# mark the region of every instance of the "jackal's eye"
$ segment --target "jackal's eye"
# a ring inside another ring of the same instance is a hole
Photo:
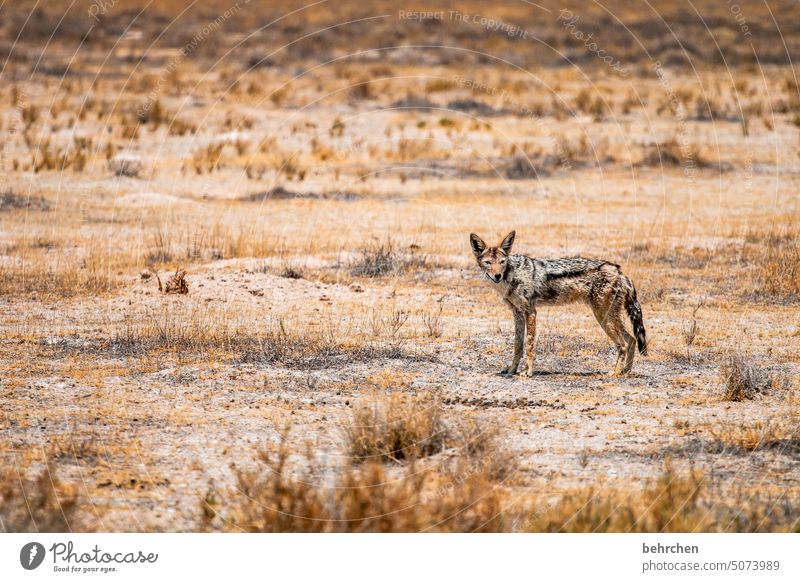
[[[487,260],[483,261],[483,263],[485,266],[489,266],[491,265],[491,261]]]

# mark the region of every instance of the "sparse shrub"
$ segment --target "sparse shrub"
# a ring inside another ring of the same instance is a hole
[[[194,134],[197,130],[197,126],[178,117],[175,117],[168,126],[168,131],[169,135],[178,136],[183,136],[189,133]]]
[[[42,197],[29,195],[25,196],[16,194],[13,190],[8,189],[0,193],[0,211],[22,209],[35,209],[45,211],[50,209],[50,205],[48,201]]]
[[[400,274],[410,269],[425,269],[430,263],[428,255],[416,253],[419,247],[415,245],[411,245],[408,253],[403,253],[397,250],[394,243],[390,238],[383,242],[374,241],[361,250],[361,257],[350,263],[350,274],[355,277],[380,277]]]
[[[704,296],[699,302],[692,312],[691,320],[682,323],[682,332],[684,343],[686,347],[686,357],[688,362],[691,362],[690,348],[693,344],[696,338],[698,329],[696,316],[699,310],[705,305],[706,299]]]
[[[368,100],[374,98],[374,92],[369,78],[364,77],[359,79],[348,88],[348,94],[350,98],[356,101],[361,100]]]
[[[251,145],[249,141],[244,140],[239,138],[232,143],[237,153],[237,155],[242,156],[246,155],[249,150]]]
[[[504,171],[505,178],[512,180],[523,179],[531,179],[547,175],[549,173],[545,168],[536,166],[534,160],[525,155],[520,154],[514,156],[507,165]]]
[[[402,262],[394,248],[392,242],[389,240],[384,243],[375,243],[362,250],[362,257],[351,266],[351,275],[358,277],[381,277],[396,273],[400,270]]]
[[[748,453],[760,450],[777,450],[795,456],[800,455],[800,427],[797,416],[794,416],[784,420],[754,421],[750,423],[738,424],[726,423],[711,427],[710,431],[718,446],[719,452],[733,452]]]
[[[769,373],[754,363],[747,360],[739,354],[731,354],[725,359],[720,367],[720,376],[725,386],[724,399],[737,402],[748,399],[752,399],[768,390],[772,384],[772,379]]]
[[[186,272],[184,269],[176,268],[176,271],[170,275],[163,287],[157,272],[156,275],[159,291],[165,294],[188,294],[189,290],[188,283],[186,279]]]
[[[406,323],[410,315],[406,310],[394,309],[386,320],[386,326],[389,332],[392,337],[396,336],[400,330]]]
[[[31,166],[34,172],[45,170],[51,170],[64,171],[70,168],[76,172],[82,172],[88,162],[91,145],[91,139],[83,138],[76,138],[71,146],[59,147],[51,144],[50,136],[40,144],[31,148],[33,152],[31,162]]]
[[[170,229],[163,225],[159,225],[152,236],[152,243],[150,252],[146,255],[146,260],[149,265],[153,265],[171,262],[173,258],[172,248],[172,244],[170,236]]]
[[[154,100],[156,101],[147,103],[146,106],[139,109],[136,116],[138,123],[142,125],[152,125],[154,131],[162,124],[167,122],[170,116],[159,100]]]
[[[510,530],[517,509],[510,509],[506,489],[488,473],[483,462],[469,459],[460,455],[451,462],[437,466],[409,461],[401,468],[374,460],[355,464],[346,462],[339,466],[325,466],[312,453],[313,448],[308,446],[304,457],[293,459],[287,444],[288,429],[276,450],[263,452],[258,455],[259,467],[253,471],[237,471],[237,491],[224,494],[214,490],[207,493],[201,502],[201,525],[205,530],[218,529],[254,532],[496,532]]]
[[[544,511],[531,515],[522,527],[525,531],[580,533],[605,532],[735,532],[790,531],[795,525],[798,515],[792,501],[784,499],[762,499],[746,492],[732,492],[731,498],[727,499],[709,491],[708,481],[700,472],[693,470],[681,475],[667,465],[661,476],[649,484],[639,494],[627,488],[604,490],[596,488],[580,489],[566,494],[557,502]]]
[[[9,533],[23,533],[69,532],[74,530],[78,524],[79,498],[77,491],[74,487],[63,484],[58,478],[54,465],[46,465],[37,477],[31,477],[29,470],[23,470],[22,474],[15,468],[4,469],[0,474],[0,530]]]
[[[117,177],[122,177],[139,178],[143,169],[143,165],[141,159],[137,156],[131,155],[116,155],[109,160],[108,163],[109,170]]]
[[[304,277],[302,270],[292,265],[288,264],[281,269],[280,276],[285,278],[292,279],[303,279]]]
[[[450,90],[454,88],[456,84],[452,79],[444,78],[434,78],[426,83],[425,90],[427,94]]]
[[[302,181],[305,179],[306,169],[300,166],[295,156],[290,156],[281,162],[278,168],[279,173],[285,175],[287,180],[297,179],[298,181]]]
[[[396,345],[385,345],[368,341],[364,338],[347,334],[333,320],[326,326],[310,326],[305,323],[291,325],[282,319],[252,326],[250,320],[220,309],[188,307],[166,304],[162,312],[147,315],[142,321],[128,316],[113,332],[112,339],[99,347],[112,353],[129,356],[143,356],[156,351],[180,353],[187,357],[193,355],[206,356],[211,349],[227,356],[231,362],[262,364],[282,364],[295,368],[315,369],[385,358],[400,358],[421,361],[426,357],[405,351]]]
[[[8,296],[23,293],[40,293],[62,297],[70,297],[86,293],[95,295],[115,289],[120,283],[116,267],[126,264],[127,256],[114,256],[93,240],[86,241],[88,252],[83,256],[72,255],[55,257],[47,252],[54,246],[51,240],[37,240],[29,244],[19,263],[8,263],[0,264],[0,293]]]
[[[432,398],[417,398],[402,394],[394,394],[387,400],[372,399],[356,405],[349,421],[345,426],[346,440],[349,454],[357,463],[372,460],[397,461],[433,455],[441,452],[450,438],[449,426],[444,422],[442,406],[438,401]]]
[[[782,233],[752,233],[748,235],[748,240],[756,243],[746,248],[744,253],[747,258],[751,260],[756,270],[756,281],[759,294],[768,298],[784,301],[800,301],[800,233],[791,231]]]
[[[435,338],[441,337],[442,333],[442,326],[441,317],[443,309],[442,303],[440,302],[437,310],[429,312],[427,311],[422,313],[422,320],[427,332],[428,337]]]
[[[329,130],[329,134],[331,138],[336,137],[343,137],[345,129],[345,124],[341,119],[337,117],[331,126]]]
[[[191,160],[191,164],[197,174],[200,175],[218,170],[221,166],[224,143],[212,143],[200,148],[193,153]]]

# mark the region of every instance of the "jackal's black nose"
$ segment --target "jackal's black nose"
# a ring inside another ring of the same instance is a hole
[[[501,281],[502,277],[502,275],[501,274],[497,274],[493,276],[495,281],[499,283]]]

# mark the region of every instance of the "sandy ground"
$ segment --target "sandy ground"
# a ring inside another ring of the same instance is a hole
[[[474,413],[503,427],[503,445],[520,457],[520,491],[640,483],[661,473],[665,458],[709,472],[730,487],[792,490],[800,486],[800,459],[790,451],[762,451],[744,456],[711,451],[716,427],[790,416],[797,403],[780,391],[751,402],[726,403],[718,370],[720,356],[740,333],[743,317],[749,322],[752,352],[773,352],[774,368],[796,378],[800,367],[793,352],[798,325],[798,309],[744,306],[706,307],[699,317],[702,341],[690,348],[690,359],[681,356],[678,336],[688,317],[686,308],[677,309],[666,300],[644,303],[645,320],[653,347],[650,358],[637,357],[633,374],[622,379],[609,377],[614,351],[585,306],[542,309],[535,377],[528,379],[497,376],[509,355],[513,322],[467,257],[455,266],[425,274],[425,280],[365,279],[345,285],[286,278],[258,270],[263,260],[221,260],[191,270],[189,296],[162,296],[155,281],[131,276],[120,292],[88,302],[81,298],[61,302],[5,301],[4,330],[34,326],[41,334],[35,346],[4,339],[6,357],[21,349],[38,351],[38,357],[9,364],[17,373],[3,380],[3,431],[7,438],[6,456],[34,446],[47,451],[54,439],[63,439],[62,476],[79,482],[84,495],[96,505],[99,528],[116,530],[191,529],[198,516],[198,501],[209,487],[232,486],[230,468],[250,466],[256,448],[277,440],[284,423],[291,422],[296,443],[312,442],[319,454],[334,459],[343,452],[343,424],[354,402],[379,392],[434,393],[455,415]],[[216,355],[170,353],[120,357],[101,349],[122,321],[202,313],[222,304],[226,318],[240,312],[242,319],[266,327],[278,317],[311,316],[320,322],[362,320],[364,310],[387,305],[410,312],[443,299],[442,338],[426,338],[418,318],[412,316],[393,340],[403,345],[403,356],[363,362],[338,361],[324,367],[235,363]]]

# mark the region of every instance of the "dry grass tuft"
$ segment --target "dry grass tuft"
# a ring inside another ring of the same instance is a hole
[[[752,234],[748,235],[748,242],[756,243],[750,249],[748,258],[756,268],[756,278],[759,294],[774,299],[785,301],[800,301],[800,232],[786,232],[782,233]]]
[[[27,474],[20,474],[18,470],[10,468],[0,473],[0,529],[4,532],[28,532],[32,533],[57,532],[65,532],[77,529],[85,531],[83,527],[78,528],[79,497],[75,488],[61,483],[57,476],[53,466],[47,465],[38,476],[32,478]]]
[[[798,425],[798,418],[790,418],[783,421],[756,421],[745,424],[725,424],[710,428],[710,431],[721,451],[748,453],[761,450],[773,450],[796,456],[800,455],[800,425]]]
[[[37,196],[25,196],[17,194],[12,190],[8,189],[0,193],[0,211],[23,209],[34,209],[44,211],[51,209],[48,201],[41,197]]]
[[[640,492],[632,492],[628,489],[599,490],[594,488],[576,490],[563,496],[557,503],[544,511],[531,516],[524,526],[526,531],[583,533],[598,532],[744,532],[789,531],[797,527],[798,514],[796,506],[786,499],[760,499],[741,491],[734,494],[732,499],[724,499],[709,490],[707,481],[699,472],[692,470],[685,474],[677,474],[668,464],[661,476]]]
[[[721,171],[726,171],[730,169],[730,164],[720,163],[706,158],[695,144],[688,142],[681,143],[674,137],[663,142],[652,144],[644,153],[644,157],[636,164],[640,166],[664,168],[674,167],[697,168],[717,168]]]
[[[217,493],[209,493],[201,503],[203,529],[243,530],[250,532],[412,532],[427,531],[450,532],[494,532],[510,530],[512,513],[506,510],[508,505],[507,492],[481,465],[460,456],[455,463],[437,468],[430,466],[423,467],[412,461],[404,467],[391,467],[376,461],[354,464],[348,463],[332,468],[323,465],[308,452],[302,460],[292,459],[286,444],[285,434],[276,452],[265,451],[259,455],[259,469],[237,472],[239,496],[227,506],[220,501]]]
[[[86,241],[88,251],[82,256],[60,252],[52,252],[58,245],[50,240],[37,240],[23,243],[19,255],[19,261],[14,263],[7,262],[0,264],[0,294],[7,296],[16,296],[21,294],[36,293],[58,297],[72,297],[86,293],[94,295],[115,290],[121,282],[117,272],[127,261],[127,256],[113,255],[92,241]]]
[[[393,394],[387,399],[373,399],[356,405],[345,429],[348,452],[356,463],[374,460],[389,461],[397,461],[434,455],[442,451],[451,439],[451,429],[445,421],[441,404],[433,397],[414,397],[404,394]]]
[[[161,280],[156,272],[159,291],[165,294],[188,294],[188,283],[186,280],[186,271],[177,267],[175,273],[171,274],[166,283],[162,286]]]
[[[405,254],[398,251],[391,239],[381,243],[375,242],[361,250],[361,258],[351,263],[350,272],[353,277],[381,277],[401,274],[411,268],[424,268],[429,264],[426,256],[413,253]]]
[[[754,363],[747,360],[739,354],[732,354],[725,359],[720,367],[720,376],[725,386],[724,398],[729,401],[740,402],[746,400],[753,399],[757,396],[766,392],[773,384],[773,377],[767,372]]]
[[[148,314],[137,319],[130,316],[115,329],[110,340],[102,345],[92,344],[86,351],[109,351],[117,355],[130,356],[144,356],[158,352],[174,353],[186,357],[208,357],[210,353],[216,353],[238,363],[273,364],[279,363],[294,368],[318,369],[343,364],[383,358],[422,360],[427,356],[407,352],[397,343],[379,343],[354,334],[331,321],[312,327],[304,322],[289,322],[283,319],[257,322],[247,315],[233,314],[226,310],[207,307],[183,307],[179,305],[165,305],[160,312]]]

